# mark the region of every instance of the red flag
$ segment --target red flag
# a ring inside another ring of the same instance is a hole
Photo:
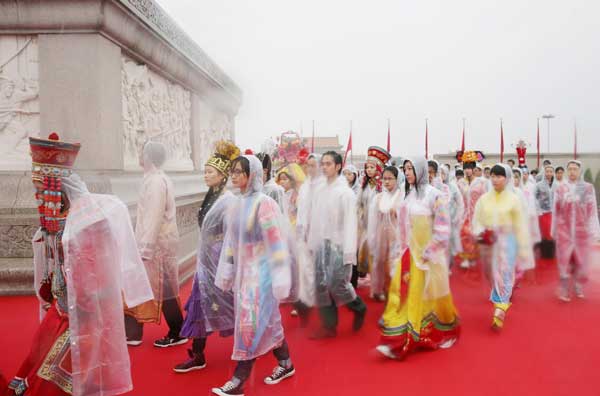
[[[390,119],[388,119],[388,126],[387,143],[387,148],[388,154],[390,151],[391,142],[390,137]]]
[[[540,136],[539,121],[539,117],[537,120],[537,169],[539,169],[540,165]]]
[[[311,148],[311,153],[314,153],[315,149],[315,124],[313,119],[312,124],[312,131]]]
[[[463,128],[462,135],[461,150],[464,154],[465,148],[465,123],[463,118]]]
[[[574,159],[577,160],[577,135],[576,122],[574,125]]]
[[[346,151],[344,157],[343,166],[345,166],[348,153],[348,152],[352,151],[352,131],[351,129],[348,142]]]
[[[500,147],[500,162],[503,163],[504,161],[504,137],[502,119],[501,121],[501,128]]]
[[[426,126],[425,143],[425,158],[428,159],[428,123],[426,118]]]

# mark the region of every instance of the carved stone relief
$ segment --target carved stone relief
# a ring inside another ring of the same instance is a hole
[[[233,124],[230,116],[225,113],[214,110],[210,113],[210,121],[208,125],[208,129],[202,129],[200,132],[200,149],[199,160],[202,168],[212,153],[215,147],[215,143],[220,140],[232,140],[233,135],[232,130]]]
[[[191,131],[191,93],[179,85],[173,83],[154,72],[144,65],[140,65],[128,58],[124,57],[122,72],[123,121],[125,169],[139,169],[139,156],[145,141],[151,140],[163,143],[167,149],[167,160],[164,167],[170,170],[193,170],[190,135]]]
[[[0,170],[20,170],[29,169],[31,165],[29,153],[28,136],[38,136],[40,127],[39,106],[38,48],[36,36],[26,35],[0,35]]]
[[[39,227],[38,225],[0,225],[0,247],[1,257],[32,257],[33,254],[32,249],[31,240],[34,234]]]

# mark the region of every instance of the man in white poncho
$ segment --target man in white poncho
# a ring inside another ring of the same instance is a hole
[[[308,236],[308,248],[315,256],[316,284],[316,303],[319,308],[322,324],[321,328],[310,338],[317,339],[335,337],[337,333],[338,316],[337,307],[345,304],[354,314],[353,330],[357,331],[362,327],[366,313],[366,306],[362,300],[356,293],[350,282],[352,267],[356,262],[357,236],[357,222],[356,199],[344,176],[340,176],[342,165],[342,158],[338,153],[331,151],[325,153],[321,160],[321,169],[326,179],[317,191],[311,216],[310,228]]]
[[[177,255],[179,237],[176,220],[176,206],[174,196],[174,187],[171,181],[161,168],[166,159],[166,149],[161,143],[150,141],[144,145],[140,162],[144,169],[144,177],[138,206],[135,232],[138,245],[154,294],[155,299],[139,307],[129,307],[125,312],[126,331],[129,345],[136,346],[141,344],[144,323],[159,323],[163,314],[169,327],[168,334],[154,342],[154,346],[163,348],[187,343],[187,338],[179,337],[183,322],[183,318],[179,296],[179,285]]]

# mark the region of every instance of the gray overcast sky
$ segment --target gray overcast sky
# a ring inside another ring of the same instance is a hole
[[[346,144],[351,119],[354,126],[354,153],[364,152],[369,144],[386,145],[387,117],[392,121],[392,155],[424,154],[425,117],[429,119],[430,152],[447,152],[459,147],[463,116],[467,119],[467,148],[499,152],[499,118],[503,118],[507,151],[520,136],[527,139],[535,152],[536,117],[549,112],[556,114],[551,126],[551,150],[571,152],[573,148],[573,123],[577,119],[580,151],[600,151],[600,2],[579,0],[561,1],[536,0],[520,1],[492,1],[310,0],[298,1],[276,0],[235,1],[159,0],[160,4],[183,28],[244,90],[244,102],[237,119],[237,140],[242,149],[249,147],[258,149],[264,139],[290,129],[299,131],[302,122],[305,135],[310,135],[312,118],[316,123],[317,135],[339,135],[342,145]],[[541,123],[542,151],[546,149],[546,123]]]

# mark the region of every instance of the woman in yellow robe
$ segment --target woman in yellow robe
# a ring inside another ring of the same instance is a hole
[[[427,160],[423,159],[416,161],[404,161],[406,197],[400,209],[398,218],[400,229],[398,242],[400,251],[403,252],[402,259],[396,263],[388,296],[388,302],[383,316],[382,337],[377,350],[385,356],[394,359],[403,359],[410,352],[418,348],[436,349],[451,347],[459,337],[460,329],[459,321],[450,290],[448,278],[448,262],[447,251],[450,233],[450,221],[448,211],[448,203],[443,193],[429,185]]]
[[[490,299],[494,306],[492,328],[499,331],[503,326],[506,313],[511,304],[511,298],[515,280],[515,272],[517,263],[533,263],[529,229],[527,221],[527,213],[521,200],[514,190],[514,186],[511,180],[512,170],[508,165],[498,164],[491,169],[491,180],[493,189],[484,194],[477,203],[474,213],[472,233],[479,243],[482,264],[484,272],[491,285],[491,292]]]

